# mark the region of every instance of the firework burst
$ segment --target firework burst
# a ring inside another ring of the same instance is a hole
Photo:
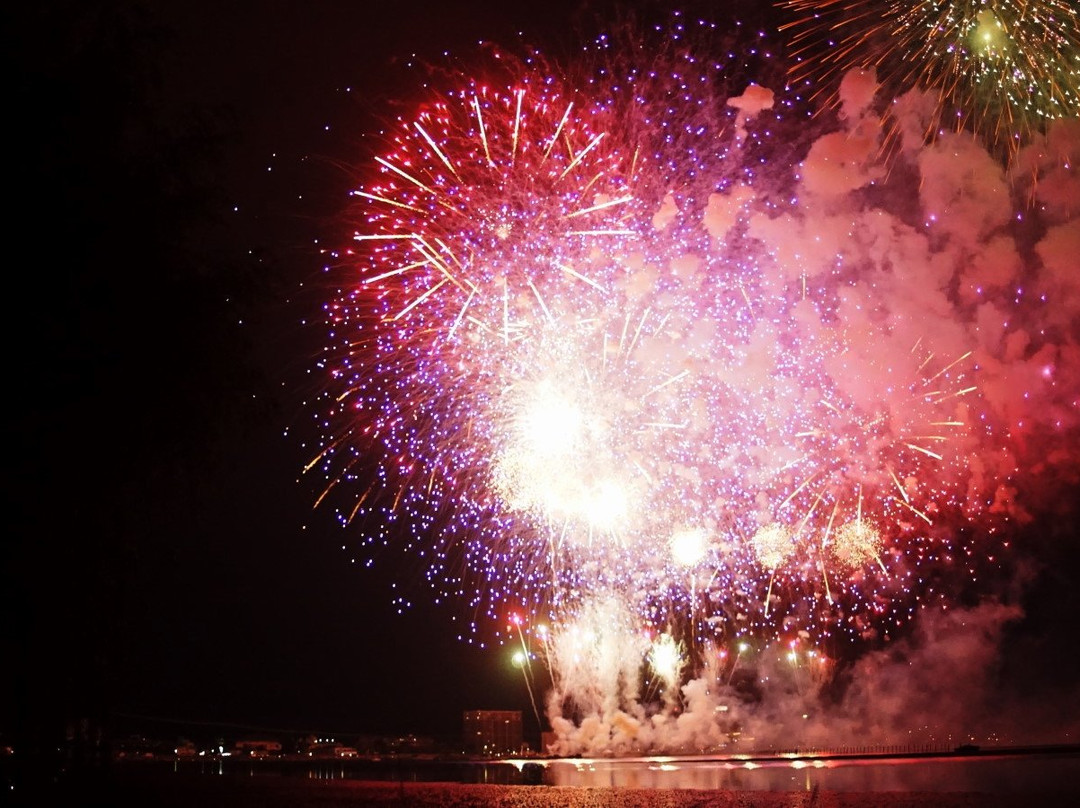
[[[668,177],[670,160],[623,146],[608,152],[568,101],[535,75],[527,70],[518,83],[527,89],[500,95],[478,89],[425,110],[400,131],[391,154],[376,159],[380,181],[361,193],[366,219],[358,280],[328,309],[342,345],[335,357],[338,390],[327,423],[339,429],[318,459],[333,483],[364,478],[372,456],[380,454],[370,508],[364,495],[343,520],[362,512],[383,526],[405,522],[418,549],[438,537],[431,579],[460,583],[475,609],[495,610],[507,597],[536,615],[553,608],[568,613],[594,587],[623,592],[652,626],[682,620],[729,635],[782,632],[793,618],[821,632],[834,620],[833,602],[865,597],[832,574],[834,534],[864,511],[873,512],[888,541],[905,541],[963,481],[963,451],[942,452],[941,441],[960,445],[966,421],[955,414],[960,360],[943,367],[925,352],[909,351],[903,361],[880,362],[867,347],[895,340],[887,326],[856,334],[843,317],[843,297],[833,282],[816,285],[774,261],[742,223],[766,200],[749,183],[728,188],[726,168],[738,158],[754,160],[750,137],[716,134],[732,151],[722,156],[703,150],[690,175],[719,171],[709,197],[630,197],[618,176],[619,155],[629,153]],[[772,99],[750,89],[732,102],[747,127],[746,108],[768,109]],[[608,143],[625,143],[641,124],[598,113],[614,130]],[[612,217],[620,226],[579,229],[583,217]],[[468,569],[485,581],[482,593],[465,585]],[[847,553],[843,573],[850,572],[859,556]],[[641,186],[660,187],[655,173]],[[641,78],[634,92],[649,93]]]
[[[795,16],[785,27],[792,32],[792,48],[798,60],[792,70],[792,78],[809,83],[832,107],[841,107],[840,78],[851,69],[873,70],[881,86],[881,96],[887,103],[912,91],[926,93],[929,101],[922,115],[925,136],[933,136],[938,130],[972,130],[1007,155],[1012,155],[1055,119],[1080,115],[1080,16],[1072,0],[888,0],[884,2],[840,2],[836,0],[781,0],[777,3]]]
[[[587,100],[557,88],[536,71],[518,76],[516,86],[499,89],[473,83],[423,105],[411,119],[399,121],[388,152],[375,157],[380,179],[354,192],[362,225],[354,237],[364,247],[362,283],[383,294],[383,318],[398,323],[440,324],[451,338],[460,329],[510,342],[539,317],[549,317],[560,295],[603,291],[606,281],[600,253],[619,250],[622,239],[633,235],[627,224],[634,199],[631,189],[636,155],[621,152],[602,128],[604,114]]]
[[[507,531],[491,510],[490,414],[503,386],[515,383],[508,369],[520,367],[542,332],[566,317],[576,318],[606,299],[612,275],[633,234],[628,225],[636,203],[628,189],[635,170],[633,155],[624,156],[604,130],[604,108],[566,90],[536,65],[502,56],[498,75],[512,74],[503,90],[455,76],[450,82],[457,87],[419,105],[413,115],[398,121],[386,139],[386,150],[374,157],[374,179],[354,192],[357,229],[348,264],[359,271],[326,308],[332,344],[326,351],[335,389],[325,397],[323,449],[309,467],[321,469],[329,482],[323,498],[340,485],[364,485],[359,497],[339,515],[344,524],[363,516],[376,524],[368,541],[380,545],[403,523],[418,547],[427,531],[452,535]],[[456,553],[435,553],[441,560],[430,574],[444,580],[455,578],[442,563],[461,556],[471,569],[516,566],[479,543]],[[506,479],[511,464],[506,461],[496,476]]]
[[[980,394],[972,331],[943,321],[938,293],[958,285],[934,240],[887,209],[842,208],[843,195],[883,175],[873,166],[847,172],[844,186],[817,205],[800,205],[799,194],[820,192],[802,158],[828,163],[847,149],[807,156],[815,127],[784,95],[751,82],[734,89],[717,76],[735,57],[698,59],[678,26],[674,45],[620,63],[603,38],[573,69],[550,74],[539,60],[501,61],[513,75],[498,87],[453,76],[452,87],[396,123],[356,195],[356,233],[342,288],[327,307],[330,383],[319,420],[323,449],[312,463],[345,498],[341,522],[361,522],[369,545],[399,545],[420,564],[441,595],[466,600],[474,616],[473,639],[514,610],[518,634],[540,618],[556,627],[543,639],[557,701],[583,715],[640,699],[636,684],[650,663],[671,699],[679,676],[711,665],[729,681],[747,640],[873,643],[901,631],[952,562],[953,525],[990,509],[999,477],[972,462],[995,438]],[[725,668],[709,655],[739,647]]]

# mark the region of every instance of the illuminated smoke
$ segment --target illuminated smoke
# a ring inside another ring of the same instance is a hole
[[[328,306],[327,389],[317,416],[323,443],[314,460],[343,524],[362,525],[368,552],[389,545],[421,560],[438,595],[463,600],[478,618],[464,636],[480,642],[510,606],[553,627],[540,641],[551,678],[548,713],[562,753],[703,750],[746,736],[772,705],[798,700],[801,717],[839,670],[869,669],[883,648],[939,625],[958,602],[998,596],[1016,552],[1009,533],[1053,499],[1055,481],[1076,478],[1080,351],[1076,331],[1080,122],[1056,120],[1002,162],[966,132],[909,141],[902,157],[888,156],[875,76],[860,69],[844,74],[839,124],[811,118],[798,89],[752,81],[733,87],[712,54],[697,58],[679,26],[678,46],[641,66],[642,54],[602,51],[604,72],[575,85],[583,65],[550,75],[539,61],[502,60],[506,86],[486,86],[465,77],[400,122],[358,193],[356,250],[339,256],[349,273]],[[901,106],[888,113],[893,126],[916,130],[919,115]],[[998,628],[1013,616],[1002,606]]]

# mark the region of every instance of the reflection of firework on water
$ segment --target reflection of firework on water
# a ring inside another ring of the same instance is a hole
[[[972,129],[1006,153],[1013,153],[1051,120],[1080,114],[1080,16],[1074,0],[887,0],[883,2],[820,0],[778,0],[777,4],[792,11],[796,19],[786,26],[794,31],[793,49],[804,57],[793,69],[793,76],[811,81],[820,92],[831,93],[831,104],[841,105],[836,86],[850,68],[875,70],[887,101],[914,89],[931,95],[923,116],[927,136],[939,129]]]

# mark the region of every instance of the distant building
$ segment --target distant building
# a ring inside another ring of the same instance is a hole
[[[282,750],[282,744],[277,740],[254,739],[237,741],[234,747],[234,754],[239,756],[256,757],[262,757],[277,756],[281,754]]]
[[[298,741],[298,750],[301,755],[305,755],[310,758],[329,759],[355,758],[360,755],[356,747],[341,743],[333,738],[319,738],[315,736],[306,736]]]
[[[113,746],[115,759],[126,760],[165,758],[174,752],[165,742],[146,738],[140,735],[132,735],[125,738],[115,740]]]
[[[411,734],[401,736],[387,737],[382,740],[387,751],[398,754],[413,755],[434,753],[438,747],[434,738],[427,736],[419,736]]]
[[[322,759],[334,759],[355,758],[359,756],[358,750],[354,747],[331,741],[316,744],[308,749],[307,754],[309,757]]]
[[[496,755],[517,754],[521,752],[523,740],[522,717],[521,711],[504,710],[476,710],[464,712],[463,729],[463,738],[465,751],[471,754]]]

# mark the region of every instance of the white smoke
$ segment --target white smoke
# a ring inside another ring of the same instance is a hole
[[[834,276],[839,255],[850,273],[837,316],[845,322],[852,346],[832,375],[855,402],[876,394],[859,367],[904,364],[901,352],[922,341],[944,356],[970,355],[977,369],[981,412],[965,414],[980,425],[967,467],[970,502],[991,500],[988,510],[1002,531],[1013,530],[1056,507],[1078,479],[1080,403],[1080,120],[1055,121],[1044,137],[1019,151],[1008,172],[972,135],[948,132],[924,143],[926,99],[914,93],[896,101],[889,112],[901,135],[902,149],[888,165],[881,154],[883,124],[870,109],[876,86],[872,73],[850,73],[841,87],[841,127],[818,138],[797,168],[799,206],[780,215],[754,202],[769,191],[741,185],[709,200],[702,224],[719,243],[738,222],[772,260],[778,283]],[[1020,552],[1006,581],[989,584],[980,602],[920,610],[908,635],[840,670],[782,648],[758,647],[735,667],[719,664],[717,648],[699,652],[702,667],[665,699],[656,697],[644,662],[647,650],[611,600],[586,617],[584,622],[605,627],[586,656],[560,651],[550,659],[556,681],[547,705],[558,754],[694,753],[727,749],[930,743],[1075,741],[1080,710],[1073,691],[1055,697],[1067,700],[1048,709],[1037,699],[1005,698],[999,678],[1008,650],[1003,640],[1024,615],[1019,605],[1030,572]],[[741,143],[754,115],[773,104],[772,94],[756,87],[734,101]],[[675,216],[670,199],[656,227],[667,226]],[[817,314],[795,308],[809,331]]]

